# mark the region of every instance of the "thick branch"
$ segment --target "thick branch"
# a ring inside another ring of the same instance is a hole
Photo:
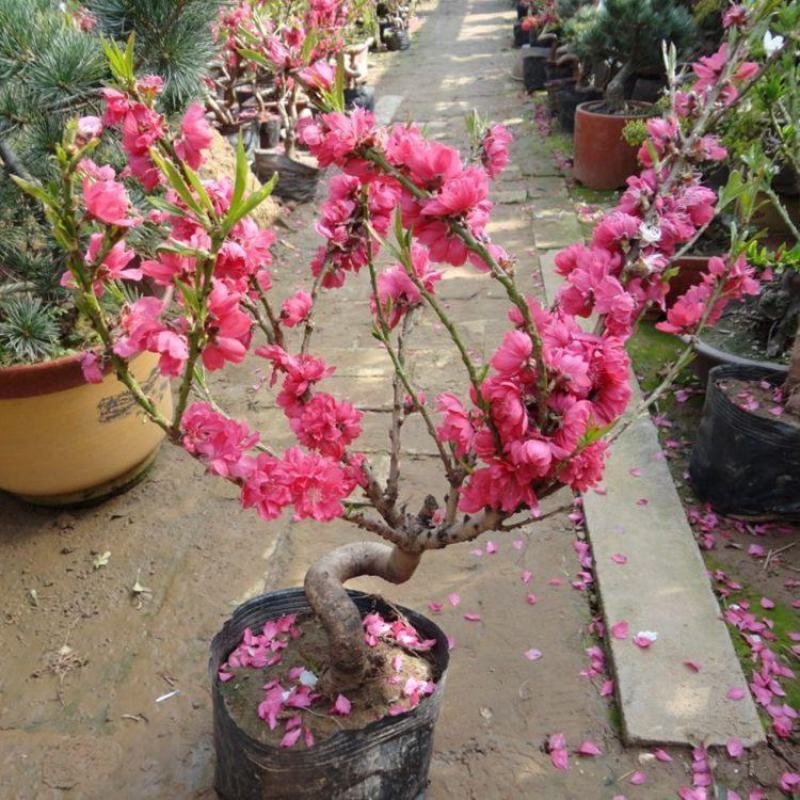
[[[329,672],[324,678],[324,684],[342,692],[362,686],[369,664],[369,652],[365,643],[361,615],[344,588],[344,583],[356,577],[375,576],[395,584],[403,583],[409,580],[418,566],[421,555],[405,553],[397,548],[378,543],[360,542],[342,546],[328,553],[309,570],[305,579],[305,592],[309,603],[324,627],[328,637],[330,650]]]

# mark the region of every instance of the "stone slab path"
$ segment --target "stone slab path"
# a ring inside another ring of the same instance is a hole
[[[63,513],[29,508],[0,496],[0,797],[18,800],[91,800],[102,798],[213,798],[213,754],[206,669],[208,642],[235,605],[256,593],[300,584],[307,566],[329,548],[360,536],[346,525],[293,524],[288,518],[265,525],[254,514],[241,511],[233,488],[204,476],[200,467],[176,451],[164,449],[145,483],[97,508]],[[512,538],[488,535],[471,547],[453,548],[425,559],[414,581],[398,588],[365,579],[354,584],[419,609],[458,591],[461,605],[447,608],[436,619],[455,639],[444,707],[437,731],[428,800],[466,800],[666,798],[687,782],[687,753],[675,750],[673,764],[656,764],[644,750],[623,747],[614,706],[599,696],[600,679],[581,676],[590,663],[584,650],[596,643],[586,634],[592,615],[586,595],[571,588],[570,581],[579,568],[574,550],[575,534],[565,516],[555,516],[519,534],[520,550],[512,546]],[[508,47],[514,12],[508,0],[431,0],[420,4],[421,27],[409,52],[379,57],[376,91],[382,117],[425,121],[431,133],[453,144],[466,143],[462,115],[476,105],[486,117],[508,123],[516,135],[515,165],[496,188],[492,233],[501,244],[520,257],[525,290],[542,294],[534,235],[556,247],[565,234],[549,217],[532,218],[527,198],[566,197],[532,130],[529,104],[509,76],[515,53]],[[367,412],[361,444],[378,466],[386,462],[390,375],[386,358],[371,336],[364,275],[360,275],[327,300],[312,350],[339,368],[324,388],[351,399]],[[476,352],[487,356],[506,330],[506,303],[498,287],[469,269],[449,269],[439,292]],[[277,449],[292,442],[268,392],[252,390],[264,363],[254,358],[216,378],[213,389],[219,403],[233,415],[247,417]],[[428,317],[420,322],[410,352],[414,376],[430,397],[444,390],[463,390],[465,381],[438,325]],[[315,207],[304,207],[288,218],[276,255],[276,291],[284,297],[303,279],[320,240],[313,229]],[[407,492],[413,504],[441,485],[431,445],[416,421],[406,427]],[[572,760],[569,772],[555,771],[542,747],[547,736],[562,731],[572,749],[588,738],[600,745],[601,757]],[[629,785],[635,770],[646,770],[646,786]],[[95,570],[93,560],[110,550],[108,565]],[[522,655],[532,647],[543,652],[534,663]],[[65,647],[72,667],[59,677]],[[484,554],[487,540],[498,542],[498,554]],[[481,622],[465,621],[463,612],[479,612]],[[155,699],[176,689],[181,693],[159,704]],[[534,572],[529,586],[520,581],[522,570]],[[538,595],[535,606],[525,601],[528,591]],[[148,592],[131,592],[137,580]]]

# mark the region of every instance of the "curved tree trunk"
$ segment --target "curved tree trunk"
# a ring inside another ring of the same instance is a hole
[[[631,62],[625,62],[621,68],[607,85],[606,92],[606,101],[611,111],[614,112],[620,111],[623,107],[625,102],[625,85],[628,79],[633,73],[633,67]]]
[[[369,653],[364,637],[361,615],[345,590],[344,582],[360,576],[376,576],[395,584],[403,583],[411,578],[421,559],[421,553],[409,553],[393,546],[370,542],[358,542],[339,547],[327,554],[308,570],[304,584],[306,596],[327,634],[330,648],[330,671],[323,677],[323,685],[327,688],[332,687],[341,692],[356,688],[362,684],[369,665]]]

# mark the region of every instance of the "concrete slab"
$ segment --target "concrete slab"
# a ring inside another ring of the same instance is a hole
[[[606,627],[627,620],[629,632],[627,640],[608,639],[626,741],[632,744],[693,744],[723,745],[733,736],[750,746],[766,741],[764,731],[749,692],[741,701],[728,700],[725,693],[731,688],[748,686],[709,582],[704,564],[661,449],[656,429],[648,415],[636,421],[613,445],[604,478],[605,495],[592,491],[583,496],[586,522],[595,560],[595,571]],[[562,279],[555,271],[556,249],[539,252],[546,295],[553,299]],[[655,631],[659,637],[649,650],[642,650],[631,642],[638,631]],[[630,407],[637,406],[642,397],[634,373],[630,373],[634,394]],[[627,564],[619,565],[611,557],[617,553],[627,556]],[[702,667],[698,673],[685,666],[685,662],[694,661]],[[630,474],[635,467],[642,471],[638,478]]]
[[[404,99],[402,95],[386,95],[378,97],[375,103],[375,117],[378,125],[383,126],[390,124],[393,120],[398,110]]]

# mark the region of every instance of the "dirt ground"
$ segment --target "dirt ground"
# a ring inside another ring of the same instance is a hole
[[[283,520],[264,525],[254,514],[241,511],[233,489],[202,474],[202,468],[177,451],[164,449],[146,480],[131,491],[92,509],[63,512],[30,508],[7,496],[0,500],[0,799],[24,800],[118,798],[213,798],[213,754],[207,667],[209,641],[238,602],[265,590],[301,584],[306,567],[329,547],[360,537],[344,524],[320,525]],[[390,589],[376,581],[356,581],[354,587],[387,593],[393,601],[422,610],[432,601],[446,604],[435,619],[455,640],[426,800],[671,798],[690,781],[690,753],[672,749],[672,763],[656,762],[648,750],[622,747],[614,702],[599,696],[605,676],[582,677],[589,666],[591,595],[570,586],[579,568],[573,525],[561,514],[515,536],[486,536],[474,544],[427,557],[411,584]],[[493,236],[524,261],[535,240],[528,212],[517,196],[532,172],[530,153],[535,137],[509,73],[515,55],[508,48],[514,12],[507,0],[440,0],[420,5],[420,29],[410,52],[378,57],[376,94],[403,96],[398,119],[410,115],[429,123],[429,131],[459,145],[464,139],[461,117],[473,105],[485,116],[508,122],[517,135],[517,167],[500,187]],[[362,276],[328,299],[312,351],[339,367],[325,387],[367,410],[362,445],[379,466],[386,460],[389,366],[370,334]],[[485,354],[505,329],[505,305],[496,287],[470,270],[450,270],[440,290],[474,350]],[[263,365],[253,359],[219,377],[214,387],[219,403],[233,415],[246,415],[276,448],[290,443],[268,391],[253,391]],[[313,230],[314,208],[306,207],[284,217],[276,259],[277,290],[283,297],[304,274],[319,240]],[[413,374],[429,395],[464,385],[438,326],[430,320],[420,323],[412,349]],[[430,445],[419,425],[408,425],[406,491],[416,502],[441,482]],[[556,771],[543,748],[547,736],[564,732],[571,750],[590,738],[603,752],[593,759],[571,755],[569,771]],[[530,292],[539,284],[534,263],[524,270]],[[747,773],[744,767],[725,768],[731,786]],[[642,786],[629,782],[638,770],[647,776]],[[455,591],[462,598],[455,608],[446,599]],[[485,552],[489,539],[499,545],[497,554]],[[541,650],[541,658],[529,661],[525,652]],[[479,622],[463,619],[466,612],[481,614]],[[520,580],[525,569],[533,573],[528,585]]]

